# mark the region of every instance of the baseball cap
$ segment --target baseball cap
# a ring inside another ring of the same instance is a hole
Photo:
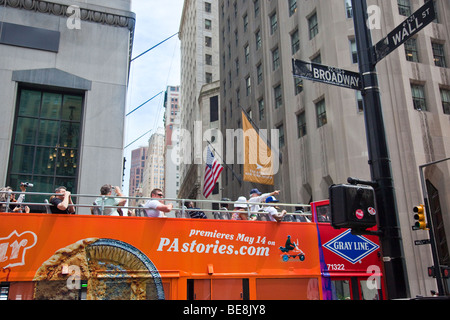
[[[266,203],[275,203],[280,201],[278,200],[273,196],[270,196],[266,199]]]
[[[260,195],[263,193],[261,192],[256,188],[254,190],[253,188],[250,192],[250,196],[251,195],[255,193],[259,195]]]

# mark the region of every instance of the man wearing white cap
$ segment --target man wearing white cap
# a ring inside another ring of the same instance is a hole
[[[250,191],[250,198],[248,201],[250,206],[250,210],[252,213],[257,212],[261,210],[261,206],[254,203],[264,203],[268,197],[273,196],[278,196],[280,192],[281,191],[277,190],[271,193],[267,193],[263,194],[257,189],[255,188]]]
[[[283,210],[280,214],[277,210],[273,205],[270,205],[264,208],[265,213],[266,212],[269,213],[269,217],[271,220],[272,221],[277,222],[281,222],[286,214],[287,213],[286,210]],[[273,203],[277,203],[280,201],[275,198],[276,197],[271,196],[266,199],[266,203],[268,204]]]

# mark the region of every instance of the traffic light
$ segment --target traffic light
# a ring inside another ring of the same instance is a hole
[[[425,208],[423,204],[416,206],[413,208],[413,212],[415,212],[414,218],[416,221],[415,226],[417,229],[421,229],[423,230],[427,229],[427,225],[425,215]]]
[[[329,190],[332,226],[337,229],[342,228],[350,228],[358,230],[365,230],[374,227],[376,224],[376,216],[375,193],[373,187],[358,185],[332,185]]]

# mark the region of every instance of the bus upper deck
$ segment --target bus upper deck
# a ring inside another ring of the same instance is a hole
[[[304,207],[302,212],[294,210],[280,223],[264,220],[264,213],[259,212],[257,221],[231,221],[224,210],[201,209],[212,219],[197,219],[183,218],[187,211],[182,205],[185,200],[177,200],[181,205],[174,208],[173,218],[150,218],[141,216],[141,206],[127,208],[136,210],[138,216],[130,217],[4,213],[0,213],[0,280],[3,299],[126,299],[169,299],[192,300],[215,299],[223,300],[322,299],[341,299],[382,298],[382,290],[369,285],[370,277],[382,278],[377,240],[353,235],[332,228],[326,221],[326,213],[318,219],[317,211],[327,203],[300,205],[279,204],[286,207]],[[78,209],[93,207],[88,204],[77,204]],[[35,202],[21,205],[49,205]]]

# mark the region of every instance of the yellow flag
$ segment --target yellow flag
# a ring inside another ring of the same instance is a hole
[[[253,182],[266,185],[274,185],[274,173],[272,157],[272,151],[271,149],[254,128],[243,111],[242,112],[242,119],[244,135],[243,144],[244,142],[244,174],[243,181]]]

